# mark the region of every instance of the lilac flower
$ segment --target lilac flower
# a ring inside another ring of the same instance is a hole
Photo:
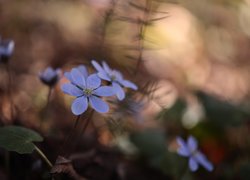
[[[44,70],[44,71],[39,74],[39,77],[42,82],[47,85],[51,87],[55,85],[58,81],[60,78],[61,71],[60,69],[56,69],[54,70],[53,68],[49,67],[48,68]]]
[[[206,158],[204,154],[202,154],[198,149],[197,151],[198,146],[197,141],[193,136],[189,136],[187,142],[187,144],[181,137],[177,137],[177,142],[179,145],[180,146],[177,152],[179,155],[190,158],[189,159],[189,167],[191,171],[195,171],[199,168],[198,167],[199,164],[203,166],[206,170],[211,171],[213,170],[213,166]]]
[[[99,97],[104,96],[102,97],[108,96],[112,96],[114,95],[113,88],[109,86],[101,86],[101,79],[95,74],[88,75],[88,73],[85,67],[86,66],[79,66],[78,68],[74,68],[70,71],[72,72],[67,72],[63,75],[71,82],[62,85],[61,88],[63,92],[72,96],[75,96],[76,98],[73,102],[71,108],[73,114],[78,115],[79,115],[83,113],[87,110],[88,106],[89,103],[94,110],[100,113],[104,113],[108,112],[109,108],[108,104]]]
[[[125,93],[123,89],[122,90],[122,86],[128,88],[130,88],[134,90],[137,90],[138,88],[135,84],[130,81],[126,80],[124,80],[122,75],[119,71],[111,69],[110,68],[105,62],[102,62],[102,66],[95,61],[93,59],[91,62],[92,64],[98,72],[99,73],[97,73],[100,78],[105,80],[111,82],[112,86],[113,87],[117,97],[118,97],[119,100],[123,100],[125,97]]]
[[[9,40],[1,41],[1,38],[0,41],[0,62],[7,63],[9,59],[13,53],[14,49],[14,42],[13,40]]]

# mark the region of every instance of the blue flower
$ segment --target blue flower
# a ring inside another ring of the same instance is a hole
[[[93,59],[91,62],[92,64],[98,72],[99,73],[97,73],[100,78],[107,81],[111,82],[112,86],[113,87],[117,97],[118,97],[119,100],[123,100],[125,97],[125,93],[123,89],[122,90],[122,86],[128,88],[130,88],[134,90],[137,90],[138,88],[135,84],[130,81],[126,80],[124,80],[122,75],[119,71],[111,69],[110,68],[105,62],[102,62],[102,66],[95,61]]]
[[[189,136],[187,142],[187,144],[181,137],[177,137],[177,142],[180,147],[179,148],[177,152],[179,155],[190,158],[189,159],[189,167],[191,171],[195,171],[199,168],[198,167],[199,164],[203,166],[206,170],[211,171],[213,170],[213,165],[207,159],[204,154],[200,152],[197,148],[198,148],[197,141],[193,136]]]
[[[9,40],[1,41],[1,38],[0,40],[0,62],[7,63],[9,59],[13,53],[14,49],[14,45],[15,45],[13,40]]]
[[[49,67],[47,68],[42,72],[39,75],[40,80],[45,84],[49,86],[53,86],[57,83],[60,78],[61,70],[59,69],[54,70],[53,68]]]
[[[89,103],[94,110],[100,113],[105,113],[109,111],[109,107],[107,103],[103,101],[100,97],[112,96],[114,95],[113,88],[109,86],[101,86],[101,79],[95,74],[88,75],[88,73],[85,66],[80,66],[72,69],[71,72],[67,72],[63,75],[71,82],[62,85],[61,88],[63,92],[72,96],[75,96],[76,98],[73,102],[71,108],[73,114],[78,115],[82,114],[83,113],[87,110],[88,106]]]

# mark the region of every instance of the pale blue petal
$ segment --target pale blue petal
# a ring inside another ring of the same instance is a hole
[[[100,113],[105,113],[109,111],[109,107],[108,104],[101,99],[97,97],[93,96],[92,96],[88,98],[90,99],[89,100],[92,107],[96,111]]]
[[[99,72],[97,73],[100,78],[104,80],[111,81],[111,79],[106,72]]]
[[[73,80],[71,76],[70,72],[65,72],[64,75],[69,81],[73,82]]]
[[[104,69],[98,64],[100,63],[98,63],[94,60],[91,61],[91,62],[95,69],[99,72],[104,72]]]
[[[123,100],[125,97],[125,93],[121,86],[118,84],[114,82],[113,81],[112,86],[113,87],[115,94],[116,92],[116,95],[119,100]]]
[[[0,55],[10,56],[13,52],[14,50],[15,44],[13,40],[9,41],[2,42],[1,46],[3,47],[0,47]]]
[[[134,90],[137,90],[138,88],[135,84],[130,81],[126,80],[124,80],[120,83],[125,87],[130,88]]]
[[[95,89],[99,87],[101,84],[101,80],[98,76],[97,74],[93,74],[89,76],[88,75],[87,81],[87,85],[86,83],[87,88]]]
[[[67,84],[64,84],[61,86],[61,90],[66,94],[72,95],[73,96],[77,96],[75,97],[83,95],[83,91],[78,88],[74,85],[70,83],[65,83]]]
[[[177,152],[179,155],[187,157],[191,155],[191,154],[186,144],[182,138],[181,137],[177,137],[177,139],[176,139],[179,146],[178,150],[177,151]]]
[[[213,166],[211,162],[209,162],[205,156],[200,152],[198,151],[199,152],[195,153],[194,157],[197,161],[197,162],[203,166],[206,170],[211,171],[213,170]]]
[[[191,171],[196,171],[198,168],[198,164],[195,159],[191,157],[190,159],[189,157],[189,167]]]
[[[112,71],[107,64],[107,63],[103,61],[102,64],[104,69],[108,74],[112,72]]]
[[[44,76],[50,78],[56,75],[55,71],[50,67],[49,67],[44,71],[43,75],[44,73]]]
[[[77,98],[73,101],[71,108],[71,109],[73,113],[73,114],[78,115],[79,115],[83,113],[87,110],[88,106],[88,101],[86,97],[84,96]]]
[[[83,88],[84,87],[86,87],[85,79],[84,77],[77,68],[73,68],[71,71],[71,76],[73,81],[72,82],[77,85]]]
[[[88,76],[88,73],[87,68],[83,65],[78,66],[77,68],[84,77],[86,80]]]
[[[113,74],[115,77],[117,81],[122,82],[123,81],[123,77],[121,72],[116,70],[113,70]]]
[[[197,140],[192,136],[189,136],[187,142],[188,147],[192,153],[193,152],[196,151],[198,146]]]
[[[188,149],[184,147],[179,147],[179,149],[177,151],[178,154],[185,157],[189,157],[191,155]]]
[[[102,86],[92,92],[95,93],[93,94],[100,96],[111,96],[115,95],[113,87],[107,86]]]
[[[62,71],[60,68],[57,68],[56,70],[56,74],[59,75],[61,75]]]

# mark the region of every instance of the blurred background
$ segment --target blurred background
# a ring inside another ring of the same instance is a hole
[[[56,0],[0,0],[0,39],[12,39],[15,43],[15,50],[8,64],[0,64],[0,115],[1,125],[19,125],[36,130],[46,139],[39,145],[51,161],[55,162],[57,156],[67,152],[76,172],[85,179],[115,179],[128,180],[175,179],[250,179],[250,140],[249,136],[250,118],[250,0],[195,0],[191,1],[177,0]],[[88,113],[81,117],[82,122],[71,139],[66,142],[68,146],[61,146],[72,129],[76,118],[69,109],[73,98],[62,93],[59,86],[67,81],[62,75],[61,80],[54,88],[47,104],[48,87],[41,82],[37,75],[49,66],[67,71],[80,64],[86,65],[93,72],[90,61],[94,59],[100,62],[104,59],[112,68],[120,70],[126,79],[130,80],[138,85],[139,91],[127,91],[126,99],[121,102],[114,99],[110,100],[111,109],[108,114],[102,115],[95,113],[91,118],[91,122],[84,135],[81,130]],[[21,155],[10,153],[10,161],[7,169],[5,161],[5,151],[1,149],[0,160],[0,179],[49,179],[49,171],[37,155]],[[195,174],[188,170],[187,159],[179,156],[176,152],[177,148],[176,136],[186,137],[191,134],[198,139],[200,149],[213,164],[215,168],[211,173],[201,167]]]

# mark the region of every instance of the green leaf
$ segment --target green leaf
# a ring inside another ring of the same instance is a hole
[[[164,158],[166,151],[167,151],[166,146],[166,140],[165,133],[161,131],[153,129],[148,129],[142,132],[138,132],[131,135],[130,138],[131,142],[137,147],[141,154],[147,158],[150,162],[151,165],[156,166],[160,166],[161,162]]]
[[[43,141],[43,139],[39,134],[34,131],[23,127],[15,126],[6,126],[0,128],[0,146],[4,148],[9,151],[14,151],[21,154],[32,153],[35,148],[35,145],[32,143],[34,142],[38,142]]]

